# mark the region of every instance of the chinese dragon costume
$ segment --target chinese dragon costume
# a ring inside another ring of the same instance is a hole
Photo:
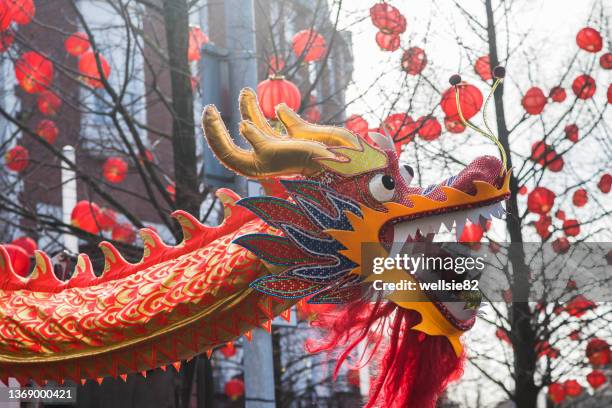
[[[468,307],[459,294],[455,302],[443,302],[419,292],[420,301],[406,302],[387,292],[386,299],[373,299],[361,263],[361,242],[376,243],[381,255],[390,253],[392,245],[434,235],[442,224],[460,231],[468,218],[475,222],[502,215],[501,203],[509,193],[509,172],[502,161],[489,155],[477,158],[455,176],[425,188],[411,185],[413,170],[399,163],[391,138],[373,132],[367,141],[343,128],[308,124],[283,104],[277,107],[277,116],[285,131],[270,125],[261,113],[254,92],[246,88],[240,95],[241,131],[253,150],[236,146],[214,105],[206,107],[202,120],[207,142],[219,161],[239,175],[263,181],[270,196],[241,198],[229,189],[219,189],[216,194],[224,206],[225,220],[217,227],[207,227],[185,211],[172,214],[183,230],[182,243],[168,247],[151,228],[140,231],[145,253],[138,263],[128,263],[110,242],[100,243],[106,261],[101,275],[94,274],[88,255],[79,254],[71,279],[63,282],[56,277],[49,257],[41,251],[35,253],[36,264],[28,279],[14,274],[7,251],[0,245],[0,379],[5,382],[10,375],[22,383],[27,381],[99,379],[105,376],[126,378],[126,373],[139,372],[187,359],[248,334],[254,327],[269,327],[274,316],[287,316],[290,307],[304,297],[311,303],[342,303],[335,314],[322,316],[318,324],[327,328],[328,334],[315,348],[321,351],[346,346],[338,361],[342,362],[361,341],[370,341],[370,352],[379,354],[378,375],[372,385],[369,405],[431,407],[448,382],[460,376],[464,353],[459,337],[474,324],[478,308]],[[388,334],[372,340],[373,331]]]

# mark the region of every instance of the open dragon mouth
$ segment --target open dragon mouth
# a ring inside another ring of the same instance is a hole
[[[406,243],[425,242],[433,242],[437,234],[444,231],[453,232],[458,242],[467,221],[484,226],[494,217],[501,218],[505,212],[502,201],[509,195],[508,183],[510,174],[502,170],[502,164],[496,157],[484,156],[475,160],[461,172],[440,184],[424,188],[411,188],[408,198],[415,205],[402,214],[400,209],[391,204],[389,208],[391,215],[379,230],[379,240],[392,258],[404,248]],[[426,291],[427,296],[453,325],[462,330],[467,330],[473,326],[481,298],[480,292],[471,290],[453,291],[444,292],[444,299],[440,299],[436,292]],[[418,274],[414,277],[421,281],[438,277],[445,280],[461,281],[469,278],[469,274],[456,274],[452,271],[444,270],[429,270],[426,278]],[[453,256],[450,254],[440,254],[440,246],[428,246],[430,252],[426,252],[424,256]]]

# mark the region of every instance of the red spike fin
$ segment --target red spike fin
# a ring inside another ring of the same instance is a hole
[[[104,377],[99,377],[97,378],[96,379],[97,383],[100,385],[101,385],[104,379]]]
[[[145,378],[147,377],[147,372],[148,371],[144,370],[139,373]]]
[[[26,285],[26,289],[34,291],[47,292],[56,292],[66,285],[66,283],[59,280],[56,276],[54,272],[52,263],[48,255],[41,251],[35,250],[35,256],[36,264]]]
[[[238,194],[231,190],[226,188],[221,188],[216,190],[215,194],[218,199],[222,203],[224,211],[224,218],[226,219],[230,217],[237,201],[241,199],[241,198]]]
[[[181,362],[179,361],[172,363],[173,366],[177,372],[180,372]]]
[[[211,229],[205,226],[198,220],[190,214],[186,212],[181,210],[177,210],[172,213],[172,217],[174,217],[180,225],[182,229],[183,235],[183,240],[182,244],[187,243],[207,233],[207,231]]]
[[[10,257],[4,246],[0,245],[0,289],[11,290],[17,290],[22,289],[25,287],[27,280],[16,274],[13,269],[11,262]]]
[[[292,321],[291,320],[291,308],[285,310],[280,314],[281,318],[288,322]]]
[[[210,359],[213,353],[213,351],[214,350],[210,349],[206,351],[207,358]]]
[[[115,246],[108,242],[104,241],[99,244],[99,246],[103,253],[104,257],[104,267],[102,275],[100,278],[101,282],[112,280],[125,275],[127,268],[132,265],[126,261],[122,256]]]
[[[151,258],[152,253],[158,254],[163,251],[169,249],[169,248],[161,239],[157,233],[153,230],[149,228],[144,228],[139,231],[143,244],[144,249],[142,258],[140,263],[144,263]]]
[[[263,323],[262,323],[261,327],[265,329],[268,333],[271,333],[272,322],[273,321],[269,320]]]
[[[93,268],[89,257],[85,254],[79,254],[72,277],[68,282],[68,287],[86,287],[92,285],[95,281],[97,279],[93,271]]]
[[[167,366],[165,365],[163,365],[159,367],[162,371],[166,372],[167,368]]]
[[[246,339],[250,342],[252,341],[252,331],[248,330],[250,331],[248,331],[243,334]]]
[[[127,382],[127,374],[120,374],[119,377],[125,382]]]
[[[87,379],[81,379],[81,385],[85,385],[85,384],[87,381]]]

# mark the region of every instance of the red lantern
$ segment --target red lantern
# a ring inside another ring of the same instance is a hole
[[[565,398],[565,390],[563,384],[553,383],[549,385],[548,390],[548,396],[552,402],[556,404],[560,404]]]
[[[566,215],[564,211],[562,210],[557,210],[555,214],[555,217],[561,220],[565,220],[566,219]]]
[[[244,395],[245,386],[243,381],[239,379],[234,378],[226,382],[224,389],[225,393],[232,401],[236,401]]]
[[[319,108],[315,97],[311,95],[309,98],[309,105],[304,109],[303,114],[304,117],[308,122],[315,123],[319,122],[321,119],[321,112]]]
[[[385,2],[382,2],[375,5],[370,8],[370,15],[373,25],[382,31],[388,34],[402,34],[406,29],[406,18],[401,14],[397,8]]]
[[[9,149],[5,154],[4,158],[5,162],[5,166],[10,170],[14,172],[21,172],[28,166],[29,162],[29,151],[25,147],[17,145]]]
[[[574,341],[576,341],[580,340],[580,331],[578,330],[574,330],[569,334],[569,338]]]
[[[418,47],[411,47],[404,52],[401,60],[401,64],[402,68],[407,74],[412,75],[418,75],[424,69],[427,64],[427,58],[424,50]]]
[[[77,57],[81,55],[87,51],[90,47],[90,42],[88,37],[86,33],[80,32],[76,32],[69,36],[66,40],[64,44],[66,51],[71,55]]]
[[[589,340],[587,344],[586,351],[586,355],[591,365],[596,367],[601,366],[605,366],[610,363],[612,358],[609,344],[605,340],[597,338],[594,338]]]
[[[582,188],[580,188],[574,192],[572,199],[573,203],[576,207],[583,207],[588,201],[588,194],[586,190]]]
[[[54,121],[47,119],[42,119],[37,125],[35,131],[38,136],[43,139],[50,144],[54,144],[57,138],[59,131]]]
[[[395,34],[390,34],[380,31],[376,35],[375,39],[377,44],[382,50],[391,52],[397,50],[400,45],[400,39],[399,35]]]
[[[37,93],[42,91],[49,86],[52,80],[54,68],[52,62],[40,54],[34,51],[30,51],[23,54],[15,64],[15,73],[17,81],[25,92],[30,93]]]
[[[546,97],[541,89],[537,87],[531,87],[525,94],[522,100],[522,105],[527,113],[534,115],[540,114],[543,110],[547,102]]]
[[[571,125],[567,125],[564,129],[565,134],[567,139],[575,143],[578,141],[579,137],[579,130],[576,124],[569,124]]]
[[[115,184],[119,183],[123,181],[127,175],[128,165],[122,158],[118,157],[109,157],[105,162],[103,166],[103,174],[105,179],[110,182]]]
[[[607,93],[607,98],[608,104],[612,104],[612,83],[611,83],[608,88]]]
[[[78,202],[73,209],[71,215],[71,224],[75,227],[83,230],[92,234],[98,234],[100,230],[97,220],[99,218],[100,210],[96,203],[83,200]]]
[[[570,248],[570,244],[567,238],[565,237],[559,237],[553,241],[552,246],[553,251],[558,254],[564,254],[568,252]]]
[[[292,48],[294,53],[298,58],[302,58],[306,62],[318,61],[326,53],[326,45],[325,38],[314,30],[302,30],[295,34],[292,40]]]
[[[0,31],[6,31],[12,21],[21,25],[29,24],[35,13],[35,6],[33,0],[4,0],[0,2]]]
[[[209,42],[208,36],[202,32],[201,28],[197,26],[191,27],[189,32],[188,51],[188,61],[191,62],[200,60],[201,55],[200,50],[203,45]]]
[[[461,133],[465,130],[465,126],[462,124],[460,120],[456,119],[452,119],[448,117],[445,117],[444,121],[445,127],[450,133]]]
[[[39,111],[44,115],[49,116],[53,116],[56,114],[62,103],[61,99],[54,93],[50,90],[46,90],[38,94],[37,101],[37,106]]]
[[[174,201],[176,196],[176,191],[175,184],[174,182],[166,186],[166,191],[170,196],[173,201]]]
[[[567,313],[571,316],[579,318],[583,316],[587,311],[592,310],[596,308],[596,304],[582,295],[578,295],[574,297],[567,303],[566,308]]]
[[[358,115],[352,115],[345,121],[345,128],[362,137],[362,138],[366,138],[368,135],[369,124],[362,116]]]
[[[417,125],[411,117],[404,113],[396,113],[390,115],[385,119],[381,128],[385,128],[388,133],[395,142],[400,145],[409,143],[415,137]]]
[[[359,369],[352,368],[347,371],[347,382],[351,385],[355,387],[359,387],[360,385],[360,376]]]
[[[612,69],[612,53],[604,53],[606,54],[602,54],[599,61],[602,68],[607,70]]]
[[[475,72],[480,76],[483,81],[487,81],[492,79],[492,76],[490,64],[490,57],[487,55],[478,58],[475,63],[474,68]]]
[[[538,357],[548,356],[551,359],[556,359],[559,355],[559,350],[556,348],[551,346],[549,342],[547,341],[542,341],[537,343],[535,347],[535,351],[537,352]]]
[[[565,394],[570,397],[575,397],[579,396],[582,392],[582,386],[575,380],[568,380],[562,385],[564,386]]]
[[[594,370],[586,376],[588,384],[594,389],[597,389],[607,382],[607,379],[605,375],[601,371],[597,370]]]
[[[132,226],[128,223],[120,223],[116,224],[112,227],[111,236],[113,240],[130,244],[134,243],[136,238],[136,234]]]
[[[29,274],[30,270],[30,259],[25,249],[19,246],[11,244],[5,244],[4,247],[8,253],[10,258],[11,265],[15,273],[20,276],[25,277]]]
[[[117,221],[117,214],[112,210],[108,208],[103,207],[97,215],[97,219],[100,229],[105,230],[111,230],[116,225]]]
[[[548,239],[550,237],[551,233],[549,229],[552,224],[552,217],[545,215],[540,215],[538,220],[534,224],[535,229],[539,236],[544,240]]]
[[[14,34],[10,31],[6,31],[4,32],[0,32],[0,53],[7,51],[10,48],[14,41]]]
[[[598,183],[598,187],[600,191],[606,194],[610,192],[612,187],[612,175],[611,175],[607,173],[603,175],[602,176]]]
[[[428,141],[432,141],[436,139],[440,136],[441,132],[441,125],[435,117],[431,117],[421,116],[417,121],[418,133],[421,139]]]
[[[34,256],[34,251],[38,249],[37,243],[31,238],[26,236],[22,236],[13,240],[10,244],[15,245],[22,248],[26,251],[28,257],[30,257]]]
[[[547,214],[552,208],[556,197],[555,193],[545,187],[537,187],[529,193],[527,202],[528,210],[533,213],[543,215]]]
[[[555,150],[551,146],[546,144],[542,141],[537,141],[532,146],[530,159],[541,165],[546,167],[549,170],[553,172],[558,172],[562,170],[564,166],[564,161],[562,157],[557,154]]]
[[[521,186],[518,190],[518,194],[521,195],[525,195],[529,192],[528,191],[527,187],[523,185],[524,186]]]
[[[482,94],[478,88],[464,82],[457,86],[459,94],[459,102],[463,116],[467,120],[468,120],[478,113],[482,106],[483,100]],[[443,93],[440,104],[442,109],[448,118],[454,120],[458,120],[459,118],[456,102],[455,91],[455,87],[451,87]]]
[[[234,345],[232,342],[228,342],[225,346],[220,349],[221,353],[226,357],[224,358],[230,358],[236,354],[236,350]]]
[[[584,50],[590,52],[594,53],[598,52],[602,49],[603,43],[602,38],[599,32],[594,29],[589,27],[585,27],[578,32],[576,36],[576,42],[579,47]]]
[[[576,236],[580,234],[580,226],[579,222],[575,219],[568,219],[563,222],[563,230],[566,235],[575,237]]]
[[[559,86],[557,86],[552,88],[548,96],[552,99],[551,100],[558,103],[562,102],[566,99],[567,95],[565,89]]]
[[[483,236],[484,232],[482,228],[479,224],[475,224],[468,220],[465,225],[462,233],[459,239],[459,242],[464,243],[479,243]]]
[[[284,59],[280,57],[272,56],[269,60],[268,64],[269,68],[268,73],[271,76],[275,75],[285,69],[286,63]]]
[[[103,87],[102,76],[107,80],[111,70],[110,66],[106,59],[99,53],[97,55],[99,59],[102,72],[101,77],[96,60],[96,55],[90,51],[85,53],[80,57],[78,65],[79,71],[84,77],[84,82],[88,85],[94,88],[101,88]]]
[[[257,87],[257,94],[261,110],[267,119],[276,119],[276,114],[275,107],[281,103],[284,103],[295,112],[299,109],[301,101],[301,93],[295,84],[281,77],[270,77],[270,78],[259,83]]]
[[[584,74],[579,76],[573,81],[572,85],[572,89],[576,96],[580,99],[587,99],[591,98],[594,94],[596,90],[596,84],[594,79],[590,75]]]

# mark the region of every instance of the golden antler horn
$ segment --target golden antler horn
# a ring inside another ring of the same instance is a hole
[[[257,97],[253,89],[249,88],[243,88],[240,93],[239,98],[239,107],[242,119],[247,120],[251,122],[265,133],[275,137],[282,138],[283,136],[274,130],[270,125],[261,111],[257,99]]]
[[[267,178],[272,176],[291,175],[300,175],[310,176],[318,173],[324,169],[316,159],[336,159],[335,155],[327,149],[325,145],[312,141],[281,138],[270,132],[269,126],[263,126],[262,120],[251,110],[246,110],[246,116],[256,121],[243,120],[240,124],[240,131],[253,147],[253,151],[246,150],[239,147],[234,143],[225,126],[217,109],[212,105],[208,105],[204,111],[202,122],[205,135],[211,149],[220,161],[228,168],[241,175],[252,178]]]

